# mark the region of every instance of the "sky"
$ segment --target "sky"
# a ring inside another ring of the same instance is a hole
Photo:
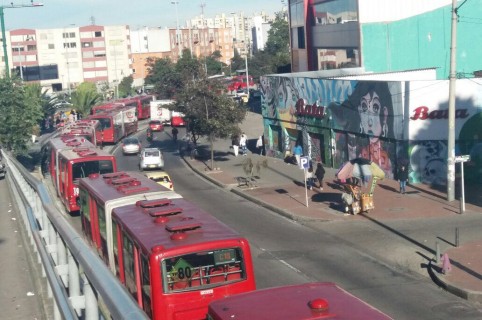
[[[281,11],[283,5],[282,2],[287,3],[287,0],[180,0],[173,1],[166,0],[33,0],[33,3],[43,3],[44,6],[12,8],[11,3],[15,6],[30,5],[30,0],[0,0],[0,4],[4,9],[5,28],[7,31],[24,28],[31,29],[40,29],[61,28],[69,26],[84,26],[92,24],[91,17],[94,17],[96,25],[129,25],[132,30],[144,27],[176,27],[176,7],[180,26],[185,25],[185,21],[201,15],[201,4],[205,4],[204,9],[204,17],[209,18],[214,18],[216,14],[226,13],[226,14],[243,12],[247,15],[260,12],[273,13]],[[170,2],[178,2],[177,5]]]

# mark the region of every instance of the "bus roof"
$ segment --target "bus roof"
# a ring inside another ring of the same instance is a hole
[[[383,320],[392,319],[387,315],[341,288],[334,283],[324,282],[317,282],[264,289],[236,295],[212,302],[209,307],[208,315],[214,320],[224,320],[228,319],[247,320],[276,319],[313,320],[317,319]]]
[[[238,233],[197,206],[184,199],[172,199],[158,198],[157,200],[145,201],[134,204],[116,208],[112,211],[113,219],[122,226],[145,251],[149,252],[157,246],[167,249],[183,246],[215,242],[221,240],[225,241],[230,239],[237,241],[242,239]]]
[[[116,172],[111,174],[94,175],[81,179],[79,183],[80,187],[86,190],[95,198],[106,206],[115,207],[133,203],[138,200],[144,200],[162,197],[167,198],[180,198],[182,196],[165,187],[160,185],[138,172]]]
[[[80,147],[76,148],[63,150],[60,153],[62,157],[68,160],[75,161],[75,160],[80,161],[90,161],[92,157],[95,157],[95,160],[104,160],[115,159],[115,156],[103,150],[93,147]]]
[[[96,146],[92,144],[92,143],[85,138],[81,137],[77,137],[75,138],[67,136],[64,137],[61,136],[50,139],[49,142],[50,148],[54,149],[54,150],[58,151],[66,149],[80,148],[81,147],[88,148],[92,148]]]

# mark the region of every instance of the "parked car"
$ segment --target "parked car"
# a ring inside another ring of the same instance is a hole
[[[164,127],[161,121],[159,120],[151,120],[149,123],[149,128],[154,132],[160,132],[164,131]]]
[[[157,148],[144,148],[141,152],[140,157],[141,157],[139,166],[141,171],[145,170],[146,169],[162,169],[164,166],[164,162],[162,152]]]
[[[139,140],[135,137],[128,137],[130,138],[125,138],[122,143],[122,148],[123,154],[137,154],[140,152],[141,148],[141,144]]]
[[[173,183],[169,175],[164,171],[150,171],[145,173],[145,176],[163,186],[170,189],[170,190],[174,190]]]

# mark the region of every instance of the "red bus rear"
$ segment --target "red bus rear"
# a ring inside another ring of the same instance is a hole
[[[114,254],[112,242],[112,228],[111,219],[112,209],[116,207],[134,203],[141,200],[163,197],[164,198],[181,198],[181,196],[167,188],[156,183],[138,172],[114,172],[116,173],[101,175],[93,175],[79,181],[80,194],[82,230],[90,242],[97,250],[99,254],[108,265],[113,273],[118,274],[119,270],[116,270],[114,263]]]
[[[233,319],[240,320],[282,319],[301,320],[331,319],[342,320],[387,320],[392,318],[341,288],[333,283],[307,283],[298,285],[286,286],[264,289],[238,295],[215,301],[210,304],[207,319],[212,320],[229,320]]]
[[[114,110],[98,113],[94,115],[90,115],[88,119],[98,120],[100,124],[100,131],[97,131],[96,136],[97,144],[115,144],[125,137],[137,131],[138,125],[137,117],[135,115],[135,110],[133,107],[117,106]]]
[[[116,101],[117,102],[124,104],[126,106],[131,106],[136,108],[136,114],[138,119],[141,120],[145,119],[150,118],[151,113],[150,102],[154,100],[152,95],[139,95],[141,96],[136,96]]]
[[[255,281],[250,248],[247,240],[203,210],[184,199],[175,199],[169,200],[160,198],[151,200],[140,201],[134,204],[113,209],[112,217],[117,243],[118,255],[115,262],[120,272],[120,278],[139,305],[153,319],[205,319],[209,303],[225,297],[255,290]]]
[[[49,165],[52,182],[60,199],[69,213],[79,211],[77,198],[79,194],[78,179],[82,178],[94,173],[102,174],[117,171],[115,156],[98,149],[86,139],[81,138],[71,139],[63,136],[49,140],[48,148],[49,150]]]

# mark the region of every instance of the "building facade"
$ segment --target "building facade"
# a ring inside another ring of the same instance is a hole
[[[411,80],[403,73],[391,75],[379,74],[371,77],[357,76],[341,78],[323,77],[307,72],[262,77],[261,82],[265,145],[268,156],[283,158],[292,151],[295,144],[302,144],[305,155],[314,161],[321,161],[328,167],[338,168],[347,161],[359,157],[369,159],[378,164],[388,178],[395,178],[396,169],[400,163],[409,164],[410,183],[445,185],[447,176],[447,160],[448,100],[449,80]],[[462,79],[457,81],[455,134],[456,140],[456,155],[474,154],[482,140],[482,79]],[[482,178],[480,171],[468,171],[466,177],[476,179]],[[395,80],[387,81],[383,78],[405,78],[405,81]],[[478,157],[482,161],[482,153]]]
[[[20,29],[7,32],[7,55],[13,72],[17,72],[26,81],[33,81],[38,82],[45,88],[53,92],[62,91],[69,92],[82,82],[92,82],[98,84],[104,83],[112,87],[119,83],[123,77],[131,75],[132,71],[132,60],[131,55],[130,32],[128,26],[104,26],[90,25],[76,28],[72,26],[54,29]],[[5,73],[5,65],[1,65],[1,72]]]
[[[335,69],[353,67],[362,67],[369,72],[388,72],[412,69],[437,68],[437,79],[447,79],[449,75],[450,63],[451,29],[451,0],[336,0],[332,1],[322,0],[289,0],[289,9],[290,38],[292,50],[292,68],[293,72]],[[458,1],[457,46],[456,60],[458,73],[463,77],[473,77],[474,72],[482,69],[480,55],[482,43],[473,40],[482,38],[482,30],[476,21],[482,13],[482,0]]]

